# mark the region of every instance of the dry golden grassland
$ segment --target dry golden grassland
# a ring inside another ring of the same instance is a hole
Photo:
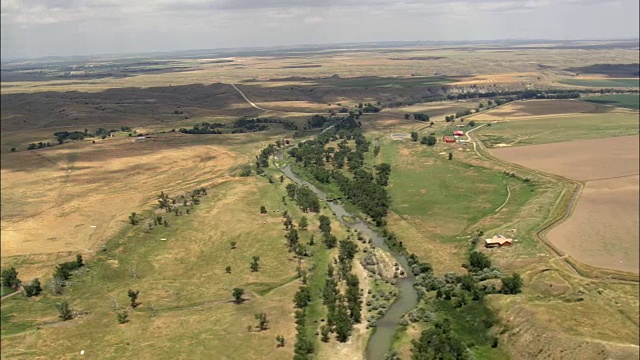
[[[93,144],[89,141],[46,149],[2,154],[2,239],[3,257],[6,256],[74,251],[89,253],[116,233],[127,221],[128,214],[143,206],[155,203],[154,196],[162,190],[170,192],[178,189],[185,190],[224,181],[230,169],[246,162],[246,158],[214,143],[197,147],[189,135],[172,134],[155,136],[150,139],[136,141],[132,138],[106,139]]]
[[[195,70],[157,74],[147,74],[121,78],[106,78],[84,81],[72,80],[4,82],[1,90],[2,94],[29,92],[60,91],[82,91],[95,92],[111,88],[164,86],[168,85],[205,84],[217,82],[233,83],[253,79],[260,80],[265,87],[298,85],[301,80],[287,79],[292,76],[315,78],[338,74],[342,77],[375,76],[400,77],[445,75],[462,77],[460,86],[474,85],[487,86],[497,85],[504,87],[532,84],[552,84],[556,86],[566,86],[556,82],[560,78],[567,77],[566,67],[588,66],[602,62],[602,56],[613,58],[619,63],[637,63],[637,49],[613,49],[584,51],[580,49],[538,49],[514,48],[501,51],[492,50],[425,47],[400,49],[361,51],[346,51],[338,53],[314,53],[305,58],[286,58],[272,56],[238,57],[229,59],[234,62],[224,63],[204,63],[196,64]],[[306,84],[318,84],[313,80],[302,80]],[[301,65],[321,65],[318,67],[298,67]],[[283,82],[265,80],[283,78]],[[188,65],[193,65],[192,61],[187,60]],[[415,60],[422,57],[426,60]]]

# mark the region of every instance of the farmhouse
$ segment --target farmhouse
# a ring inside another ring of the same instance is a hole
[[[464,136],[464,131],[460,130],[455,130],[453,133],[454,136]]]
[[[453,138],[448,136],[443,136],[443,142],[448,143],[454,143],[457,141]]]
[[[485,247],[489,248],[511,246],[513,242],[513,239],[507,238],[499,234],[489,239],[485,239]]]

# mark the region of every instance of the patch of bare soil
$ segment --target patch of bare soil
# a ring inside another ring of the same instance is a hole
[[[503,160],[515,163],[526,167],[560,175],[569,178],[577,180],[593,180],[638,174],[640,170],[639,160],[639,137],[635,135],[621,137],[585,140],[515,147],[511,147],[489,150],[493,155]]]
[[[570,218],[552,229],[547,236],[554,244],[577,260],[587,264],[593,266],[638,273],[640,266],[639,260],[640,256],[639,245],[640,231],[639,210],[640,204],[639,175],[627,177],[594,181],[589,181],[586,185]]]

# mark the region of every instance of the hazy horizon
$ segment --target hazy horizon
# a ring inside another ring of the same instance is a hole
[[[223,55],[233,56],[236,52],[265,51],[272,49],[294,50],[308,48],[321,48],[325,50],[336,50],[343,45],[355,49],[366,48],[370,45],[380,45],[380,47],[407,46],[435,45],[446,46],[484,44],[488,45],[506,43],[512,45],[553,43],[572,42],[624,42],[635,41],[640,42],[640,36],[630,38],[603,38],[565,39],[486,39],[469,41],[465,40],[435,41],[437,40],[416,41],[406,40],[372,41],[354,42],[313,43],[299,44],[279,44],[268,46],[199,48],[171,50],[102,53],[59,55],[51,55],[24,57],[8,57],[2,56],[1,62],[24,61],[31,61],[60,59],[108,58],[116,58],[122,56],[143,57],[164,54],[174,54],[178,55],[192,53],[196,55],[203,54],[207,52],[219,52]]]
[[[2,60],[50,57],[91,56],[201,50],[282,47],[384,42],[521,41],[546,39],[558,41],[567,40],[630,40],[639,38],[638,0],[526,0],[447,1],[441,0],[410,0],[397,2],[390,0],[299,0],[212,0],[158,1],[84,0],[2,0]]]

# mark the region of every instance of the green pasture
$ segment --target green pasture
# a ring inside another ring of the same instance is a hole
[[[603,138],[639,134],[639,120],[637,114],[619,113],[609,113],[589,114],[552,118],[534,118],[527,120],[494,123],[490,126],[486,126],[474,132],[487,147],[493,147],[497,144],[506,144],[512,146],[529,145],[588,139]]]
[[[614,78],[610,79],[563,79],[558,82],[569,85],[587,87],[619,88],[623,87],[627,87],[636,88],[640,87],[639,79],[629,79],[623,78],[617,79]]]
[[[640,94],[612,94],[610,95],[593,96],[585,97],[581,98],[581,100],[598,104],[615,106],[620,107],[636,110],[640,109]]]

